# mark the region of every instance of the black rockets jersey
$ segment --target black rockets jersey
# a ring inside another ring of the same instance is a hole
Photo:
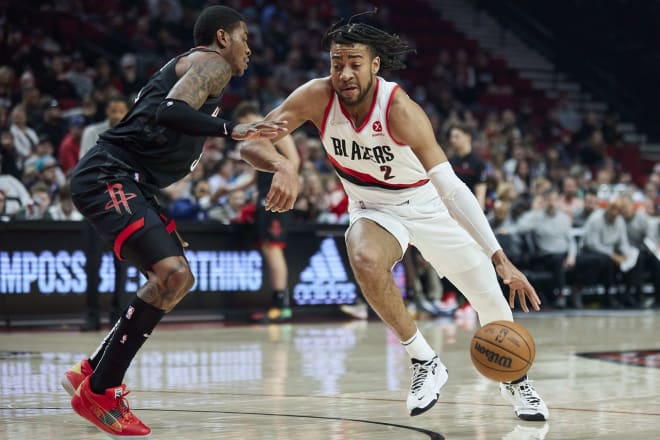
[[[119,124],[100,135],[98,143],[112,154],[129,163],[144,173],[144,181],[163,188],[179,180],[194,169],[200,159],[206,137],[202,136],[191,136],[158,124],[156,120],[156,110],[178,80],[175,69],[177,60],[196,51],[212,51],[205,48],[194,48],[173,58],[154,74],[141,90],[128,113]],[[215,117],[219,112],[221,96],[209,97],[199,110]]]

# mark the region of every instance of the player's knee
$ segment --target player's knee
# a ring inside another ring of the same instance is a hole
[[[182,292],[184,294],[193,286],[194,278],[190,270],[187,265],[181,264],[171,269],[167,275],[164,283],[168,291]]]
[[[382,276],[382,274],[385,265],[380,256],[374,251],[366,249],[355,249],[350,254],[351,265],[356,279],[361,283],[368,282],[372,282]]]
[[[158,279],[158,283],[162,288],[167,296],[170,298],[170,302],[172,306],[181,300],[194,284],[194,277],[189,267],[182,258],[170,262],[160,267],[156,273]]]

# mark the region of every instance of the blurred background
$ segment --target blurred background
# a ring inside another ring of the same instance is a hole
[[[660,201],[660,87],[660,2],[649,0],[535,2],[463,0],[386,0],[375,2],[338,0],[239,0],[220,2],[189,0],[65,0],[24,2],[5,0],[0,2],[0,314],[4,326],[43,323],[78,323],[92,307],[115,312],[141,281],[136,269],[115,264],[110,252],[86,226],[72,204],[66,177],[100,132],[117,123],[148,78],[172,57],[192,47],[193,21],[204,6],[223,3],[240,11],[248,24],[252,54],[247,74],[233,80],[224,95],[222,114],[227,119],[241,102],[251,102],[265,114],[304,81],[329,75],[328,54],[320,48],[321,35],[338,18],[380,7],[369,21],[410,41],[418,53],[407,58],[408,69],[382,75],[398,83],[427,111],[439,142],[451,158],[456,172],[472,185],[505,250],[537,286],[549,311],[567,308],[648,308],[659,306],[658,225]],[[254,171],[240,159],[231,140],[210,138],[200,165],[188,177],[164,190],[160,198],[191,247],[188,256],[198,281],[171,319],[237,319],[270,303],[267,271],[254,234],[256,187]],[[348,267],[343,240],[347,219],[347,198],[327,159],[315,128],[307,125],[292,134],[301,160],[301,193],[293,211],[286,251],[294,319],[341,317],[340,305],[360,304],[360,294]],[[470,316],[473,312],[452,286],[441,283],[415,253],[394,274],[415,316]],[[557,231],[552,225],[558,214],[567,222],[567,231]],[[366,318],[365,313],[343,308],[355,317]],[[570,236],[570,242],[557,244],[564,232]]]

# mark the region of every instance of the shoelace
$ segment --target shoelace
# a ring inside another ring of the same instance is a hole
[[[534,406],[538,406],[540,403],[540,398],[531,384],[532,383],[527,383],[529,384],[519,386],[520,392],[523,397],[526,401]]]
[[[413,370],[413,379],[411,387],[413,394],[416,394],[421,388],[424,382],[428,376],[430,370],[433,365],[433,361],[430,361],[426,363],[414,363],[410,368],[414,369]]]
[[[130,411],[130,407],[126,398],[127,395],[130,394],[130,391],[126,391],[121,397],[117,398],[117,406],[120,412],[120,418],[124,420],[125,422],[130,423],[136,420],[134,414]]]

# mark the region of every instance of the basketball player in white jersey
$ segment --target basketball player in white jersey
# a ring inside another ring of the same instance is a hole
[[[446,369],[419,331],[407,311],[390,272],[410,244],[414,244],[440,275],[445,276],[464,293],[477,312],[482,325],[495,320],[511,320],[516,297],[526,313],[530,302],[533,309],[540,310],[540,301],[533,287],[502,251],[476,199],[464,183],[458,179],[436,139],[427,115],[399,86],[378,76],[379,71],[403,68],[400,56],[412,51],[399,37],[362,23],[347,24],[338,24],[329,30],[324,40],[331,54],[331,77],[312,80],[298,88],[278,107],[269,113],[265,120],[286,120],[290,133],[308,120],[316,125],[330,161],[338,174],[349,197],[350,225],[346,233],[347,249],[352,269],[365,297],[384,322],[394,331],[412,359],[413,375],[407,406],[411,417],[423,413],[435,404],[448,377]],[[500,384],[501,393],[514,407],[516,415],[522,419],[542,421],[548,419],[548,409],[525,375],[515,382]],[[260,163],[255,152],[270,146],[258,141],[247,141],[241,147],[241,155],[256,168],[268,168],[268,164]],[[496,270],[510,290],[508,305],[497,281]]]

